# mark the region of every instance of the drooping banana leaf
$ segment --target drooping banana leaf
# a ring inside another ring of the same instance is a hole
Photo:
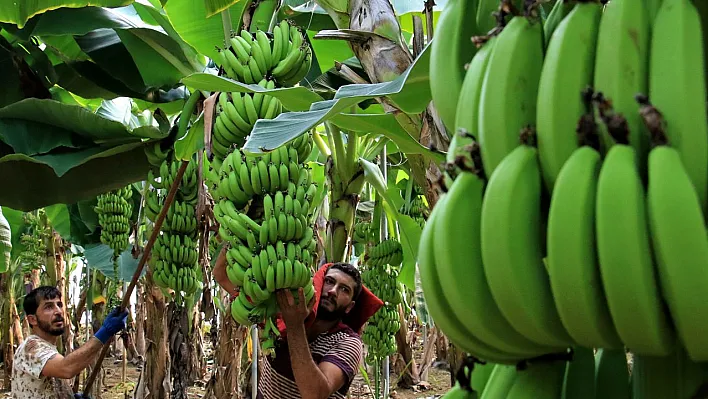
[[[8,271],[10,263],[11,257],[12,244],[11,239],[11,232],[9,223],[3,215],[2,211],[2,207],[0,207],[0,273],[4,273]]]

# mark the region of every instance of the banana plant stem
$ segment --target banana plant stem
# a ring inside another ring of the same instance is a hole
[[[177,191],[189,162],[188,160],[182,162],[168,193],[164,204],[154,224],[152,232],[133,276],[123,297],[120,307],[121,311],[129,305],[130,298],[150,254],[165,218],[167,213],[173,202]],[[113,337],[111,337],[103,346],[102,350],[96,362],[91,374],[87,380],[83,392],[85,393],[89,392],[101,368],[101,365],[110,347]]]

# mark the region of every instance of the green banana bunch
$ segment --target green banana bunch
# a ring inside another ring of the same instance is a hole
[[[159,167],[167,158],[170,154],[172,146],[167,151],[163,151],[161,146],[161,142],[157,141],[158,142],[149,143],[145,145],[144,150],[147,159],[150,164],[154,167]]]
[[[359,222],[355,224],[353,233],[352,237],[352,241],[357,244],[367,244],[373,237],[373,233],[371,230],[371,223],[365,222]]]
[[[388,305],[381,308],[370,318],[364,330],[362,337],[363,342],[367,345],[367,360],[370,364],[374,364],[378,361],[397,352],[397,346],[395,338],[395,334],[400,328],[400,318],[395,306]]]
[[[363,260],[368,264],[375,267],[377,266],[390,265],[396,266],[400,265],[403,259],[403,250],[400,242],[394,239],[387,239],[382,241],[371,248],[366,254]]]
[[[239,290],[240,294],[231,304],[232,317],[239,323],[245,325],[257,324],[262,326],[260,338],[262,348],[272,354],[278,333],[273,320],[278,310],[273,292],[282,289],[290,289],[297,297],[297,290],[301,288],[307,302],[315,295],[312,279],[312,267],[316,264],[315,253],[317,242],[312,219],[315,212],[312,202],[317,191],[317,184],[313,182],[311,169],[302,163],[312,150],[310,136],[304,136],[260,156],[245,156],[238,147],[227,154],[217,171],[212,169],[209,179],[216,188],[214,195],[216,201],[213,210],[215,218],[219,225],[218,232],[220,239],[227,242],[226,261],[226,272],[229,279]]]
[[[198,178],[196,161],[192,161],[188,165],[184,173],[178,190],[175,199],[187,202],[191,204],[196,204],[198,196]],[[157,181],[151,170],[148,173],[147,180],[150,185],[157,189],[162,189],[166,194],[170,189],[174,181],[181,164],[180,160],[166,160],[160,165],[159,172],[160,181]]]
[[[188,164],[172,203],[166,213],[164,221],[161,227],[161,233],[157,237],[154,244],[150,261],[150,268],[153,280],[157,286],[190,296],[201,290],[202,274],[199,266],[198,233],[198,222],[196,211],[198,191],[197,159],[195,155]],[[167,194],[176,177],[181,161],[166,161],[160,165],[160,178],[158,182],[149,171],[147,182],[150,186],[146,192],[144,209],[147,217],[154,222],[164,206]]]
[[[133,191],[131,186],[127,186],[120,189],[99,195],[97,205],[94,209],[98,216],[99,225],[101,226],[101,232],[100,239],[102,243],[108,245],[114,252],[114,257],[118,257],[129,245],[129,236],[131,228],[130,219],[133,209],[132,195]]]
[[[18,256],[23,269],[23,273],[28,273],[32,270],[41,268],[45,264],[47,250],[46,243],[52,234],[52,229],[48,224],[43,222],[46,218],[46,212],[43,207],[34,212],[28,212],[23,215],[24,222],[27,226],[27,230],[20,235],[20,245],[23,249]]]
[[[546,52],[538,85],[536,115],[537,147],[545,184],[551,192],[560,171],[567,160],[578,146],[576,136],[567,133],[574,131],[580,117],[586,112],[583,91],[593,80],[593,69],[595,62],[596,40],[603,5],[595,2],[577,3],[567,16],[562,20],[553,33]]]
[[[227,77],[248,84],[254,84],[265,78],[273,77],[281,87],[293,86],[305,77],[309,71],[312,63],[313,54],[309,43],[305,42],[303,34],[298,26],[290,25],[287,20],[282,20],[273,30],[272,39],[263,31],[259,29],[254,33],[243,30],[229,39],[229,48],[219,52],[219,62]]]
[[[153,280],[157,286],[167,289],[171,289],[177,292],[184,292],[188,297],[201,290],[201,275],[196,267],[178,266],[166,260],[156,260],[152,265],[152,276]]]
[[[276,98],[260,92],[250,93],[231,92],[233,93],[220,92],[216,106],[216,115],[212,131],[212,147],[216,158],[220,160],[224,159],[234,146],[238,148],[242,147],[258,119],[272,119],[278,116],[283,110],[281,102]],[[275,88],[275,81],[262,79],[257,83],[260,87],[271,90]]]
[[[398,280],[399,270],[397,267],[388,265],[377,265],[367,264],[362,274],[362,282],[379,298],[383,301],[395,305],[402,302],[402,294],[398,285]]]
[[[308,211],[312,200],[317,190],[317,184],[312,181],[310,168],[297,162],[298,158],[297,152],[293,147],[282,146],[277,149],[260,157],[245,157],[241,151],[237,149],[226,156],[218,174],[218,184],[215,197],[231,201],[237,209],[242,209],[255,197],[264,200],[266,195],[274,196],[278,200],[277,192],[287,192],[291,201],[297,199],[300,206]],[[296,206],[295,201],[276,205],[281,209],[286,205]]]

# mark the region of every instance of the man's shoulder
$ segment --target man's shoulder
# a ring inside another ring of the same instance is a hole
[[[29,361],[29,360],[39,356],[46,356],[49,354],[58,353],[56,346],[34,334],[27,337],[18,347],[15,353],[14,360],[16,362]]]

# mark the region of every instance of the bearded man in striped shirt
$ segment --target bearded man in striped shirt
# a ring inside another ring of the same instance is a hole
[[[306,305],[302,288],[298,290],[299,299],[294,298],[290,290],[281,290],[276,292],[276,297],[286,329],[285,333],[276,346],[274,356],[266,359],[259,374],[258,399],[281,399],[300,398],[307,399],[344,398],[355,375],[362,357],[363,343],[358,333],[341,321],[353,309],[362,290],[362,284],[359,271],[348,263],[335,263],[326,270],[314,321],[306,328],[305,322],[312,311],[317,295]]]
[[[348,391],[362,358],[363,344],[361,337],[365,323],[384,303],[362,284],[360,273],[356,267],[347,263],[329,263],[321,266],[313,278],[315,293],[310,303],[306,305],[303,289],[298,289],[296,299],[289,289],[275,292],[281,314],[277,324],[280,334],[272,356],[268,356],[259,368],[257,399],[344,399]],[[216,281],[234,297],[241,294],[227,277],[225,250],[222,250],[217,259],[213,273]]]

